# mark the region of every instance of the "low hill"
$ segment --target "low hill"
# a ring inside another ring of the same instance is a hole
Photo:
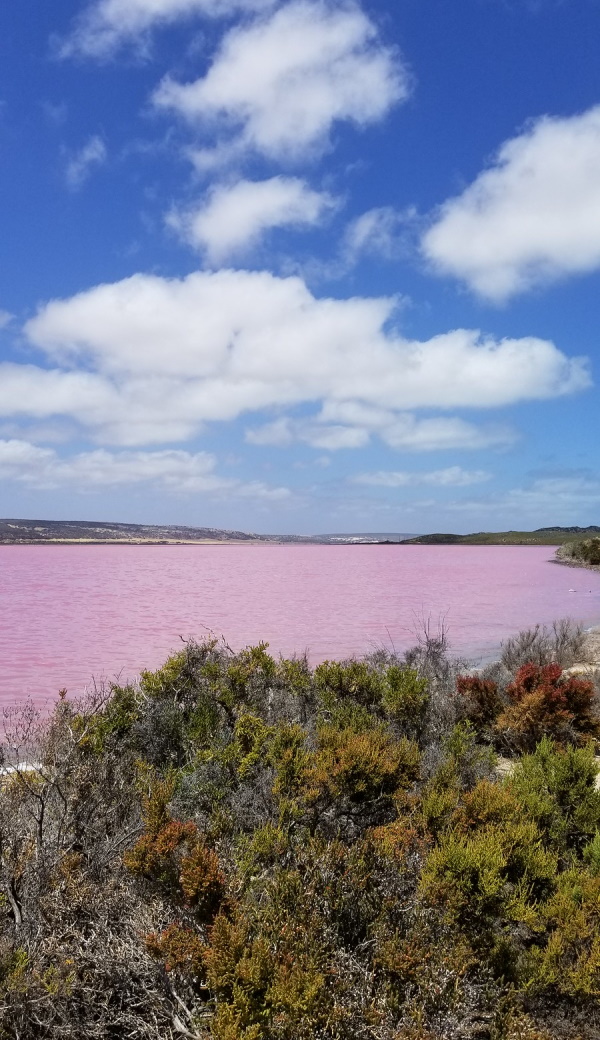
[[[116,542],[134,544],[150,544],[212,542],[243,542],[261,540],[260,536],[236,531],[169,525],[142,525],[106,522],[61,521],[6,519],[0,521],[0,543],[7,544],[73,543],[99,543]]]
[[[448,533],[437,533],[417,536],[406,540],[400,544],[443,545],[557,545],[581,540],[600,533],[600,527],[595,526],[587,527],[551,527],[538,529],[531,531],[481,532],[464,535],[460,535]]]
[[[0,519],[0,544],[103,544],[108,543],[131,544],[224,544],[228,543],[273,544],[377,544],[383,542],[397,542],[410,537],[405,534],[329,534],[305,536],[295,535],[263,535],[232,530],[176,525],[149,525],[109,522]]]

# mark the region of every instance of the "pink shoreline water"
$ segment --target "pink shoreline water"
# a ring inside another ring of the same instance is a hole
[[[62,686],[77,694],[93,679],[133,678],[143,668],[156,668],[183,639],[223,634],[234,649],[266,639],[275,654],[309,651],[311,662],[363,653],[382,643],[402,651],[415,642],[415,632],[429,616],[434,626],[444,616],[453,650],[476,658],[491,655],[505,637],[523,627],[569,615],[589,625],[600,623],[600,574],[551,564],[553,547],[397,546],[176,546],[140,547],[98,545],[90,546],[0,546],[0,706],[31,698],[42,704]]]

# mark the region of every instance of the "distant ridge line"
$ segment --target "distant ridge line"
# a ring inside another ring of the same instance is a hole
[[[6,518],[0,520],[0,544],[8,545],[39,544],[157,544],[216,544],[239,543],[262,544],[377,544],[388,541],[397,542],[410,536],[402,534],[384,534],[266,535],[219,528],[172,524],[159,525],[101,521],[47,520]]]
[[[562,527],[558,526],[541,528],[530,531],[480,532],[464,535],[459,535],[451,533],[436,533],[416,536],[399,543],[405,545],[554,545],[569,541],[576,541],[600,532],[600,527],[595,525],[584,527]]]

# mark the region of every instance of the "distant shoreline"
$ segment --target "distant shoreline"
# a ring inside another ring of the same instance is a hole
[[[373,547],[390,546],[417,548],[541,548],[560,548],[561,542],[512,542],[448,543],[424,543],[384,541],[361,541],[357,540],[339,541],[330,541],[308,538],[272,540],[265,538],[252,539],[214,539],[167,540],[99,539],[56,539],[0,540],[0,547],[87,546],[102,546],[151,547],[196,546],[279,547],[298,548],[316,546],[332,548],[347,547]],[[586,566],[561,560],[556,560],[568,566]],[[587,569],[600,570],[597,566]]]
[[[572,559],[566,558],[556,555],[552,562],[556,563],[563,566],[586,570],[600,573],[600,566],[586,563],[583,561],[579,561]]]

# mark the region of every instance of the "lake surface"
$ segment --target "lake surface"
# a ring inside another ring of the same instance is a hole
[[[31,697],[41,704],[64,686],[75,695],[94,679],[133,678],[143,668],[156,668],[184,639],[223,634],[234,650],[265,639],[275,654],[309,651],[311,662],[364,653],[382,644],[402,650],[415,643],[417,632],[429,618],[434,630],[443,617],[453,650],[477,658],[490,657],[503,639],[523,627],[569,615],[589,625],[600,623],[600,574],[550,563],[553,547],[379,546],[169,546],[143,547],[96,545],[92,546],[0,546],[0,704],[7,705]]]

